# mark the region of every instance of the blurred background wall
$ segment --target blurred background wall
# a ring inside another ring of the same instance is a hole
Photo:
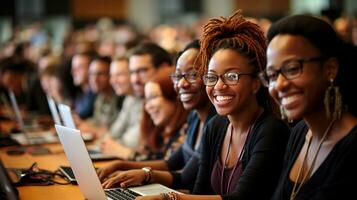
[[[289,14],[304,13],[319,15],[328,18],[332,21],[342,16],[354,20],[357,8],[357,1],[353,0],[245,0],[2,0],[0,8],[0,45],[10,40],[17,34],[22,34],[17,38],[25,38],[31,35],[31,31],[39,31],[36,38],[31,38],[32,42],[39,43],[39,44],[50,37],[51,42],[54,49],[60,51],[64,40],[69,31],[87,26],[91,24],[94,26],[110,26],[110,23],[121,24],[120,23],[133,25],[136,29],[144,32],[152,27],[164,24],[189,26],[195,28],[201,21],[214,16],[227,16],[237,9],[242,9],[245,16],[250,16],[256,18],[265,18],[273,21]],[[17,30],[23,30],[29,27],[29,32]],[[41,31],[45,31],[42,35]]]

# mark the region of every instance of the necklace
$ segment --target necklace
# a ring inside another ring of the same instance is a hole
[[[323,142],[325,141],[327,135],[331,128],[334,123],[334,120],[332,120],[326,129],[324,133],[320,142],[319,142],[317,150],[314,155],[313,158],[312,162],[305,175],[302,179],[299,185],[300,186],[297,186],[300,178],[301,173],[304,167],[305,161],[306,161],[308,152],[311,145],[312,137],[310,137],[305,154],[303,160],[303,161],[299,169],[297,177],[295,182],[290,196],[290,200],[295,200],[296,197],[302,186],[305,182],[307,177],[311,172],[312,170]]]
[[[242,159],[245,150],[247,139],[249,136],[251,132],[252,128],[255,124],[257,120],[263,112],[263,110],[259,109],[258,109],[255,114],[255,116],[252,121],[248,129],[247,135],[246,135],[243,147],[233,168],[228,180],[227,187],[225,193],[226,194],[230,193],[229,192],[229,190],[234,173],[236,169],[240,164],[240,162]],[[221,185],[220,183],[221,189],[221,193],[224,194],[223,186],[224,176],[224,172],[226,168],[226,165],[232,141],[232,137],[234,129],[233,124],[231,127],[229,143],[228,149],[226,154],[224,162],[222,167],[221,178]]]

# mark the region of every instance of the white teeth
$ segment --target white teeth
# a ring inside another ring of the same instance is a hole
[[[282,105],[286,105],[294,101],[298,98],[298,95],[293,95],[291,96],[290,96],[282,98],[281,103]]]
[[[233,98],[232,96],[216,96],[216,100],[219,101],[224,101],[229,100]]]
[[[185,93],[180,95],[180,100],[183,102],[188,101],[192,99],[193,94],[187,94]]]

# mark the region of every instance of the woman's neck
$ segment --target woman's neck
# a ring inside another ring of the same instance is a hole
[[[206,102],[206,105],[201,107],[197,109],[196,110],[197,113],[200,120],[200,122],[204,122],[206,119],[208,115],[211,110],[212,105],[211,104],[209,101],[207,104]]]
[[[311,131],[311,134],[319,139],[321,139],[325,132],[325,131],[331,122],[333,120],[327,118],[325,110],[322,108],[318,111],[316,111],[307,116],[304,117],[304,119],[307,125]]]
[[[244,133],[247,128],[252,125],[263,109],[256,103],[252,104],[250,106],[234,115],[228,115],[228,118],[234,129],[236,133]]]

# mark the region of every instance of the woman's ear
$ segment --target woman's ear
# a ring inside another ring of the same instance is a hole
[[[259,90],[261,86],[261,82],[260,82],[259,78],[255,78],[253,79],[252,90],[254,95],[256,95]]]
[[[339,64],[337,58],[333,57],[331,58],[330,58],[326,61],[324,65],[325,65],[325,73],[327,80],[335,79],[337,75],[339,67]]]

